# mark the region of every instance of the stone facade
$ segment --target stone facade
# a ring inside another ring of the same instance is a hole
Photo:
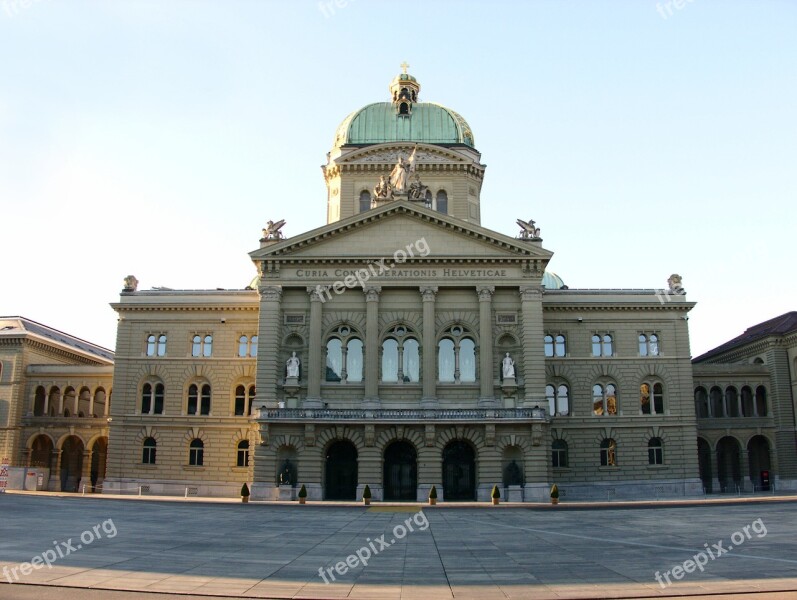
[[[485,170],[468,124],[453,110],[417,102],[420,85],[405,72],[391,83],[392,101],[353,112],[340,126],[323,170],[328,192],[327,225],[311,231],[282,234],[283,221],[270,222],[251,257],[259,276],[244,290],[140,290],[130,275],[114,308],[120,317],[112,381],[111,357],[89,359],[75,351],[54,368],[53,356],[9,354],[3,342],[0,406],[8,417],[0,442],[21,466],[42,462],[44,434],[53,442],[48,464],[62,475],[49,487],[77,488],[81,479],[106,492],[234,496],[248,482],[254,499],[293,499],[303,484],[312,500],[356,499],[368,484],[375,500],[424,500],[433,485],[442,500],[487,500],[494,484],[509,501],[545,501],[553,482],[568,499],[657,498],[761,487],[761,470],[784,488],[795,480],[794,428],[795,354],[794,333],[691,360],[687,316],[692,306],[675,275],[666,289],[570,289],[546,269],[552,256],[534,223],[517,220],[522,230],[516,238],[481,227],[480,193]],[[63,469],[59,452],[66,443],[73,457],[79,442],[88,449],[78,473]],[[724,394],[715,408],[696,391],[716,389]],[[99,462],[101,438],[111,441],[103,474]],[[378,182],[392,182],[389,196],[373,197]],[[402,167],[411,175],[418,197],[400,181]]]
[[[35,488],[59,491],[80,491],[84,486],[101,488],[106,468],[113,375],[113,353],[90,343],[22,317],[0,317],[0,439],[0,445],[12,468],[11,484],[15,487],[31,486],[30,477]]]

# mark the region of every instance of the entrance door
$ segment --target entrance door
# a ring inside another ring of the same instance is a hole
[[[445,501],[466,500],[476,500],[475,453],[471,446],[463,441],[453,441],[444,448],[443,455],[443,479],[444,497]]]
[[[325,500],[356,500],[356,492],[358,477],[357,468],[357,450],[351,442],[345,441],[339,441],[332,444],[329,448],[326,455],[325,478]]]
[[[384,455],[384,476],[383,480],[385,500],[417,501],[417,474],[416,451],[410,443],[398,441],[391,444],[386,448]]]

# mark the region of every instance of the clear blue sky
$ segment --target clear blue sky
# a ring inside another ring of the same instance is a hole
[[[324,224],[326,195],[320,168],[340,120],[364,104],[388,99],[387,85],[405,59],[422,85],[422,99],[450,105],[470,122],[487,170],[482,196],[483,225],[514,236],[516,218],[535,218],[554,257],[550,266],[572,287],[664,287],[670,273],[681,273],[689,299],[699,302],[690,319],[694,355],[737,335],[749,325],[797,308],[794,248],[797,138],[797,2],[694,0],[683,5],[645,0],[598,2],[342,1],[113,1],[0,0],[0,185],[2,273],[0,277],[0,314],[21,314],[113,349],[116,319],[109,303],[117,299],[125,274],[136,274],[143,287],[242,288],[255,274],[246,252],[255,249],[266,219],[286,219],[288,236]]]

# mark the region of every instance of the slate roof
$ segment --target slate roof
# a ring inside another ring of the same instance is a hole
[[[734,349],[769,336],[776,335],[782,335],[797,331],[797,311],[792,311],[750,327],[742,334],[723,344],[693,359],[694,363],[701,362]]]
[[[74,351],[91,355],[105,362],[114,362],[114,353],[110,350],[24,317],[18,316],[0,316],[0,336],[9,335],[32,335],[60,345],[65,346]]]

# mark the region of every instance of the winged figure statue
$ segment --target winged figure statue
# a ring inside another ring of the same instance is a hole
[[[521,219],[517,219],[516,222],[521,228],[519,236],[522,239],[535,239],[540,237],[540,228],[535,227],[535,221],[533,220],[525,221]]]
[[[276,222],[269,220],[266,226],[263,230],[263,238],[271,240],[283,239],[285,237],[280,230],[285,224],[285,220],[280,220]]]

